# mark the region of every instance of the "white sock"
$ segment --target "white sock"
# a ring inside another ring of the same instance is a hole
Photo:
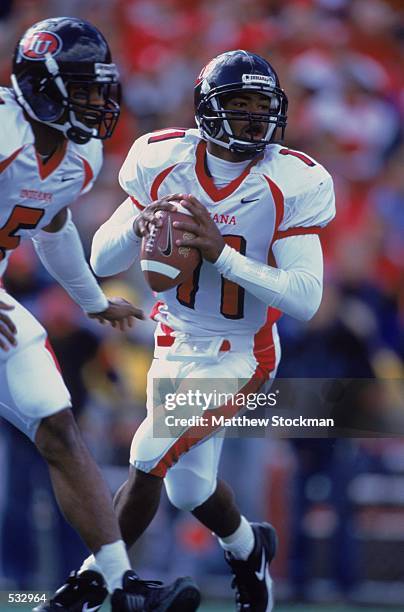
[[[85,559],[82,564],[78,572],[79,574],[85,571],[92,570],[90,571],[95,571],[101,574],[102,573],[100,568],[97,564],[94,555],[91,555]]]
[[[253,530],[249,522],[242,515],[240,525],[234,533],[224,538],[218,538],[219,543],[224,550],[230,552],[235,559],[242,560],[246,560],[253,550],[255,543],[255,538]]]
[[[121,539],[116,542],[102,546],[100,550],[94,555],[96,563],[106,582],[108,590],[111,594],[116,588],[122,588],[122,578],[124,573],[131,568],[125,545]]]

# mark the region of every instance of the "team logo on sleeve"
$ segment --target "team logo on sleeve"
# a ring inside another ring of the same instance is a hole
[[[44,60],[46,54],[49,54],[54,57],[62,48],[62,42],[60,38],[57,34],[46,31],[36,32],[30,33],[21,41],[20,50],[22,56],[27,59],[32,60]]]

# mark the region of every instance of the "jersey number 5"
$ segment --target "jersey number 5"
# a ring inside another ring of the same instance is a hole
[[[36,227],[44,214],[44,210],[42,209],[23,207],[25,206],[16,205],[4,226],[0,228],[0,261],[2,261],[5,257],[7,250],[13,250],[18,247],[22,237],[14,235],[20,229],[32,229]]]
[[[244,315],[244,298],[245,292],[243,288],[221,276],[221,297],[220,312],[225,318],[232,319],[241,319]],[[177,293],[177,298],[180,303],[185,306],[193,309],[195,306],[195,299],[199,286],[199,280],[202,261],[195,270],[191,279],[178,286]],[[235,235],[224,235],[223,238],[227,245],[235,249],[243,255],[246,253],[246,241],[243,236]]]

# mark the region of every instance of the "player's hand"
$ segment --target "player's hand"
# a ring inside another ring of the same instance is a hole
[[[176,240],[177,246],[184,246],[193,247],[199,249],[203,258],[213,263],[218,259],[225,245],[224,240],[220,232],[215,223],[210,216],[206,207],[191,195],[187,195],[185,199],[179,203],[185,208],[194,216],[189,222],[174,222],[174,227],[181,230],[192,232],[196,238]]]
[[[6,304],[5,302],[0,301],[0,350],[8,351],[11,346],[17,346],[16,336],[17,330],[12,320],[4,311],[10,311],[14,309],[13,305]]]
[[[97,319],[102,324],[109,323],[113,328],[118,327],[122,331],[133,327],[134,322],[134,318],[142,320],[145,318],[143,311],[137,308],[125,299],[118,297],[108,298],[109,305],[107,309],[99,313],[92,313],[88,315],[91,318]]]
[[[153,202],[145,207],[144,210],[135,218],[133,227],[135,234],[139,237],[148,236],[153,225],[159,228],[162,224],[162,221],[156,213],[159,210],[175,211],[176,209],[175,205],[169,202],[175,201],[179,201],[185,196],[182,194],[171,194]]]

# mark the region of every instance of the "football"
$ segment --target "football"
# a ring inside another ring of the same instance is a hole
[[[189,221],[191,215],[185,212],[160,210],[156,213],[163,221],[161,227],[152,227],[150,234],[142,239],[140,261],[142,270],[147,283],[153,291],[162,292],[177,286],[190,278],[201,259],[200,252],[196,249],[188,247],[178,247],[175,241],[179,239],[188,239],[194,237],[192,233],[177,229],[173,225],[174,221]]]

